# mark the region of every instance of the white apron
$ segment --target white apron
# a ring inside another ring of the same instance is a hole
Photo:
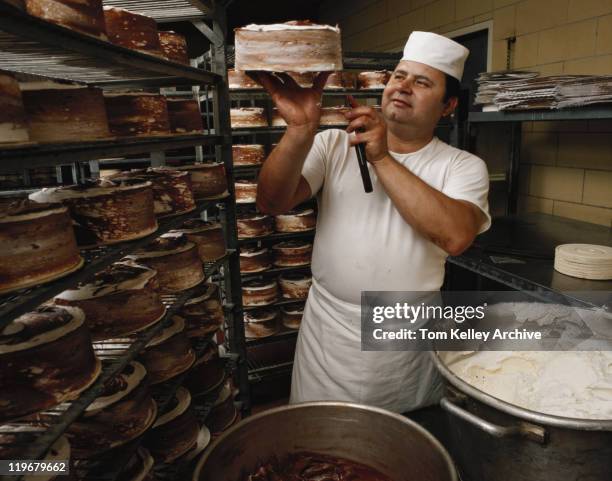
[[[314,280],[308,297],[299,333],[294,363],[290,403],[325,400],[352,402],[376,406],[396,412],[404,412],[436,403],[441,395],[440,377],[428,352],[377,352],[361,351],[361,331],[360,306],[348,303],[334,297]]]

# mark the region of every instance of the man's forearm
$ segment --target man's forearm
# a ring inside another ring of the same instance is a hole
[[[407,222],[422,234],[451,255],[457,255],[467,248],[472,242],[482,220],[477,209],[462,201],[451,198],[427,184],[387,154],[384,159],[374,164],[378,178],[387,193],[403,218]]]
[[[288,127],[280,141],[266,160],[262,168],[258,179],[257,206],[260,211],[275,214],[284,212],[292,208],[291,204],[297,190],[304,162],[312,146],[316,131],[308,127]]]

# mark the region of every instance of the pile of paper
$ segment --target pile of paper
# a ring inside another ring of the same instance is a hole
[[[612,76],[565,75],[541,77],[535,72],[519,71],[506,71],[480,74],[477,80],[479,86],[474,103],[483,105],[483,111],[492,110],[522,110],[545,109],[557,109],[602,103],[612,103]]]

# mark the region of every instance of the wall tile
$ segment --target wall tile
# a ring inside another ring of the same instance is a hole
[[[585,173],[583,203],[585,204],[603,207],[612,208],[612,171],[603,171],[587,170]]]
[[[564,61],[564,73],[578,75],[609,75],[612,71],[612,55],[605,55],[594,57]]]
[[[596,54],[608,54],[612,53],[612,14],[598,19],[596,49]]]
[[[548,214],[553,214],[553,200],[541,198],[530,196],[519,196],[518,203],[518,211],[521,213],[527,213],[536,212]]]
[[[558,134],[554,133],[524,132],[523,134],[521,148],[521,162],[542,165],[556,165],[557,156]]]
[[[456,19],[458,20],[479,15],[489,11],[493,10],[493,0],[456,0]]]
[[[572,202],[581,202],[584,171],[580,169],[561,168],[544,166],[533,165],[531,170],[529,191],[531,195],[557,200],[562,200]]]
[[[425,7],[425,25],[428,29],[448,24],[453,22],[455,17],[455,0],[437,0]]]
[[[399,31],[403,33],[407,37],[412,31],[416,30],[425,29],[425,8],[420,8],[404,15],[398,16],[398,25]]]
[[[517,4],[517,14],[516,23],[518,35],[539,31],[564,24],[567,20],[568,0],[556,0],[552,2],[548,0],[527,0]]]
[[[511,6],[503,8],[495,10],[493,18],[493,38],[496,40],[507,38],[515,35],[516,10],[516,6]]]
[[[600,16],[605,14],[612,13],[612,0],[569,0],[568,13],[568,21],[573,21]]]
[[[387,8],[388,8],[387,14],[389,18],[396,18],[401,15],[407,13],[413,9],[413,2],[410,0],[388,0]]]
[[[591,223],[612,227],[612,209],[609,209],[559,201],[555,200],[553,204],[553,215],[564,217]]]
[[[583,133],[565,133],[559,136],[559,150],[557,164],[559,166],[566,167],[585,168],[607,170],[612,170],[612,136],[608,133]],[[609,189],[612,191],[612,184]]]
[[[514,49],[513,68],[519,68],[530,67],[536,65],[538,62],[538,56],[539,34],[537,33],[518,36],[514,45]]]

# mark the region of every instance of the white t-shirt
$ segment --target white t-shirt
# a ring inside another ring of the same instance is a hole
[[[302,172],[318,202],[319,209],[312,261],[313,276],[317,283],[338,299],[353,304],[360,304],[361,290],[416,291],[436,291],[443,283],[445,261],[447,253],[418,232],[403,219],[379,182],[373,167],[369,168],[374,190],[368,194],[364,192],[355,149],[349,145],[349,134],[342,130],[330,129],[316,135],[313,146],[305,161]],[[468,201],[479,207],[487,217],[479,232],[483,232],[491,226],[487,200],[489,181],[486,164],[473,154],[450,146],[434,137],[431,142],[417,152],[406,154],[390,153],[394,158],[429,185],[452,198]]]

